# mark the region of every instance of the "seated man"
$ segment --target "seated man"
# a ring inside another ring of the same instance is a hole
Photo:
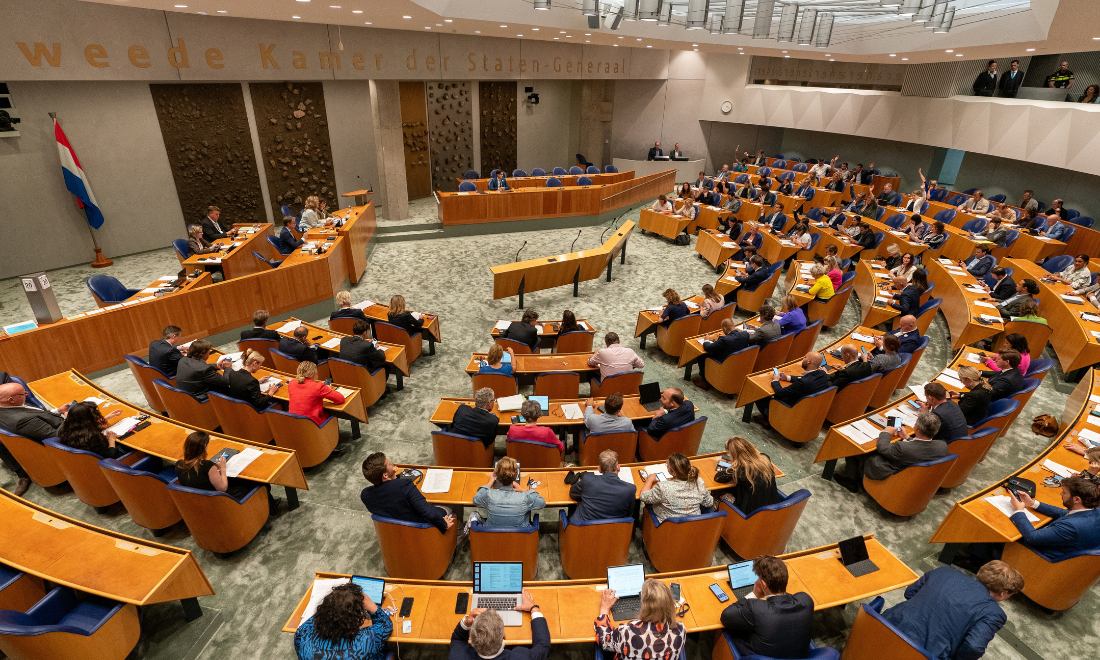
[[[753,291],[766,281],[769,277],[769,269],[765,267],[764,259],[761,255],[756,254],[746,263],[746,275],[735,275],[736,281],[741,285],[741,289],[747,291]]]
[[[1097,509],[1100,504],[1100,486],[1090,478],[1078,475],[1061,480],[1061,497],[1064,509],[1036,501],[1026,493],[1017,491],[1018,499],[1014,497],[1009,500],[1014,512],[1010,519],[1021,534],[1020,542],[1054,559],[1074,552],[1100,548],[1100,513]],[[1024,513],[1026,507],[1053,519],[1049,524],[1039,529],[1035,529]]]
[[[782,212],[781,204],[775,200],[771,205],[770,209],[762,216],[762,223],[767,223],[772,232],[781,232],[786,224],[787,220],[786,216]]]
[[[861,360],[865,360],[870,367],[873,373],[880,373],[885,374],[898,366],[901,362],[901,357],[897,354],[900,347],[900,341],[896,335],[886,334],[882,336],[881,342],[875,342],[881,346],[881,352],[877,353],[872,353],[869,358],[865,355],[861,355]]]
[[[645,363],[633,350],[622,346],[617,333],[610,332],[605,335],[605,348],[597,350],[588,361],[589,366],[600,366],[600,381],[613,375],[643,368]]]
[[[592,397],[586,398],[585,405],[584,422],[588,433],[635,432],[632,420],[622,415],[623,397],[620,392],[613,392],[607,396],[602,407],[604,412],[598,413],[594,407],[594,401]]]
[[[182,341],[182,332],[180,328],[171,324],[162,330],[162,339],[151,342],[149,346],[148,363],[169,378],[173,380],[176,376],[178,362],[183,356],[177,347]]]
[[[915,428],[915,437],[910,439],[904,428],[891,428],[881,431],[878,437],[875,451],[867,455],[846,457],[844,474],[834,474],[834,480],[840,485],[854,493],[862,491],[862,476],[875,480],[883,480],[910,465],[942,458],[948,455],[948,445],[942,440],[934,440],[939,431],[940,421],[935,414],[925,411],[918,413]],[[898,442],[892,442],[892,438],[895,433],[901,438]]]
[[[753,587],[753,597],[738,600],[724,609],[721,615],[722,626],[732,639],[739,654],[764,656],[771,658],[805,658],[809,656],[813,629],[814,601],[807,593],[790,594],[786,592],[789,577],[787,567],[781,559],[768,555],[761,555],[753,559],[753,572],[758,578]]]
[[[987,213],[990,209],[990,202],[984,198],[982,190],[976,190],[968,199],[961,204],[957,206],[958,211],[979,214]]]
[[[207,362],[214,349],[208,340],[200,339],[192,342],[188,348],[187,353],[179,362],[177,366],[176,387],[195,396],[199,401],[206,401],[208,391],[214,391],[229,396],[229,381],[227,372],[232,370],[232,360],[224,356],[216,365]]]
[[[448,509],[428,503],[424,496],[411,479],[398,478],[394,465],[381,451],[369,455],[362,464],[363,475],[371,485],[361,491],[361,501],[372,515],[414,523],[430,523],[444,533],[455,524],[455,517]]]
[[[340,340],[339,353],[339,358],[366,367],[371,373],[386,365],[386,352],[377,347],[377,342],[372,341],[370,337],[370,324],[363,320],[356,320],[353,325],[353,336],[345,337]]]
[[[871,251],[874,249],[877,239],[870,225],[866,223],[859,223],[859,228],[861,233],[856,237],[856,242],[864,249],[855,255],[857,259],[862,258],[865,249],[868,258],[875,258]]]
[[[1060,241],[1064,241],[1070,230],[1061,220],[1057,219],[1057,214],[1052,210],[1050,215],[1047,216],[1047,225],[1046,229],[1039,232],[1039,236],[1044,236],[1052,240]]]
[[[1016,285],[1012,277],[1007,275],[1007,271],[1002,266],[996,266],[990,272],[996,284],[991,288],[985,281],[979,280],[978,285],[991,295],[987,298],[982,299],[988,301],[995,301],[1000,303],[1010,298],[1015,295]]]
[[[253,319],[254,327],[241,332],[240,336],[241,340],[254,339],[265,339],[278,341],[280,337],[279,333],[275,330],[267,329],[266,326],[270,317],[268,311],[260,309],[254,312]]]
[[[965,268],[967,272],[977,278],[983,278],[992,268],[996,262],[995,258],[990,254],[990,246],[983,244],[975,246],[974,257],[969,263],[962,261],[957,262],[959,267]]]
[[[736,352],[749,347],[749,333],[743,330],[738,330],[737,325],[730,317],[722,320],[720,333],[713,333],[704,337],[702,345],[704,354],[687,365],[689,375],[692,364],[699,364],[700,376],[692,381],[697,387],[707,390],[710,386],[705,379],[705,366],[707,358],[721,361]]]
[[[491,388],[483,387],[475,391],[474,406],[460,405],[455,412],[447,431],[480,439],[486,448],[494,444],[500,422],[498,416],[491,412],[495,402],[495,394]]]
[[[524,589],[522,593],[522,603],[514,609],[531,613],[531,631],[532,645],[530,649],[518,646],[504,646],[505,628],[500,615],[493,609],[475,609],[460,620],[451,637],[448,660],[475,660],[491,658],[495,660],[544,660],[548,657],[551,646],[551,636],[544,616],[528,590]]]
[[[280,232],[279,239],[283,247],[282,253],[289,254],[298,248],[302,247],[305,243],[305,239],[296,239],[290,228],[297,223],[297,217],[288,215],[283,217],[283,227]]]
[[[737,196],[746,200],[754,201],[758,199],[760,195],[760,190],[750,182],[738,189]]]
[[[851,383],[869,377],[874,373],[870,363],[859,359],[859,352],[856,346],[852,344],[845,344],[840,347],[841,358],[845,363],[845,367],[836,371],[829,376],[829,383],[841,390]]]
[[[618,454],[614,451],[609,449],[599,453],[599,474],[580,473],[581,478],[571,485],[569,497],[579,503],[569,517],[570,524],[576,522],[630,517],[634,516],[636,501],[636,487],[618,477],[619,465]]]
[[[883,189],[876,199],[879,206],[894,206],[894,195],[891,183],[885,183]]]
[[[488,183],[487,188],[490,191],[499,191],[510,190],[510,187],[506,178],[504,170],[499,170],[495,177],[491,178]]]
[[[916,317],[912,315],[904,315],[899,320],[899,327],[884,334],[896,336],[899,340],[900,344],[897,353],[907,353],[912,354],[918,349],[921,341],[921,337],[917,325]],[[876,348],[871,351],[872,355],[878,355],[884,352],[884,335],[875,338],[875,342]]]
[[[57,430],[65,420],[65,416],[70,404],[65,405],[52,412],[27,403],[27,390],[19,382],[11,382],[0,385],[0,427],[10,432],[39,443],[57,436]],[[7,448],[0,442],[0,459],[18,476],[18,483],[13,492],[21,497],[29,488],[30,480],[27,474]]]
[[[921,304],[920,299],[922,293],[918,286],[906,280],[905,276],[898,276],[893,278],[893,285],[899,292],[892,297],[898,302],[891,302],[890,307],[899,311],[906,316],[916,316],[920,309]]]
[[[216,206],[209,206],[207,216],[202,219],[199,223],[202,229],[202,236],[205,241],[210,242],[223,238],[231,238],[237,235],[237,229],[227,223],[223,224],[219,222],[220,214],[220,209]]]
[[[1021,282],[1017,283],[1015,294],[1011,297],[1006,299],[996,307],[1002,318],[1007,319],[1020,315],[1020,309],[1023,303],[1028,300],[1034,300],[1037,304],[1039,300],[1033,297],[1039,294],[1040,289],[1037,282],[1029,278],[1025,278]]]
[[[999,604],[1023,589],[1024,581],[1018,571],[1001,561],[992,561],[982,567],[974,578],[948,566],[941,566],[923,575],[919,580],[906,588],[904,595],[906,600],[882,612],[882,616],[915,643],[926,649],[932,658],[947,658],[961,660],[975,660],[982,657],[997,631],[1007,622],[1007,616]]]
[[[985,231],[981,233],[971,234],[974,239],[987,241],[994,244],[993,247],[1000,248],[1004,248],[1007,238],[1007,230],[1003,227],[1001,218],[997,217],[993,217],[990,222]]]
[[[316,344],[312,345],[308,343],[309,328],[303,325],[295,329],[292,337],[281,336],[279,340],[278,350],[296,360],[301,361],[308,361],[316,364],[320,363],[318,347]]]
[[[946,388],[938,382],[934,381],[924,384],[925,401],[921,403],[921,410],[930,411],[940,419],[940,427],[934,439],[948,442],[966,436],[968,432],[966,418],[958,403],[948,399]]]
[[[987,379],[992,391],[991,402],[1011,397],[1023,389],[1026,383],[1024,375],[1020,371],[1019,367],[1021,359],[1020,353],[1012,349],[1002,349],[993,359],[999,371],[983,371],[981,375]]]
[[[678,388],[666,388],[661,395],[661,400],[662,407],[655,412],[653,418],[644,429],[651,438],[658,440],[670,430],[695,420],[695,409],[694,404],[685,398],[683,392]]]
[[[775,310],[773,306],[769,303],[764,303],[761,307],[758,316],[762,324],[750,333],[750,344],[762,346],[768,342],[780,337],[782,333],[779,323],[774,320]]]
[[[774,395],[760,400],[756,402],[761,414],[753,415],[753,421],[770,430],[769,415],[770,401],[774,399],[788,406],[792,406],[805,397],[821,392],[831,386],[829,376],[821,367],[823,359],[822,354],[816,351],[810,351],[803,359],[801,363],[803,375],[792,377],[784,373],[780,373],[778,379],[772,380],[771,384]],[[783,382],[791,383],[787,388],[782,387]]]

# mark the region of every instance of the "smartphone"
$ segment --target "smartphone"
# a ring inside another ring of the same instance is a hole
[[[780,373],[776,367],[772,367],[774,368],[772,369],[774,378],[778,380],[780,377]]]
[[[719,468],[728,468],[732,465],[730,463],[724,460],[720,460],[717,464]]]
[[[901,428],[903,425],[902,418],[895,416],[890,416],[886,419],[888,420],[888,425],[893,428]]]
[[[648,473],[644,470],[640,469],[639,471],[639,475],[643,480],[648,478]]]
[[[456,614],[465,614],[467,611],[469,598],[469,594],[465,592],[460,592],[457,597],[455,611]]]
[[[681,598],[681,588],[679,583],[671,583],[670,587],[674,601],[679,603]]]
[[[920,410],[920,404],[917,402],[913,400],[909,400],[908,403],[912,408]]]
[[[408,617],[411,613],[412,605],[413,607],[414,598],[410,597],[405,597],[407,598],[403,598],[399,612],[399,617],[403,618]]]
[[[724,592],[716,582],[709,587],[711,591],[718,600],[723,603],[728,601],[729,599],[728,595],[724,593]]]

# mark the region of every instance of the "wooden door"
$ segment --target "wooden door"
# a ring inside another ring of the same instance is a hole
[[[431,196],[431,171],[429,153],[429,140],[424,82],[399,82],[402,125],[407,188],[407,193],[410,200]]]

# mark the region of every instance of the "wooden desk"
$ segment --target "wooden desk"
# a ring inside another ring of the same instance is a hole
[[[561,372],[578,372],[584,381],[584,376],[599,372],[599,367],[589,366],[588,361],[595,353],[555,353],[517,354],[512,359],[513,374],[518,377]],[[481,361],[486,359],[487,353],[474,353],[464,370],[471,375],[478,373]]]
[[[584,419],[567,419],[560,409],[567,404],[578,404],[584,411],[584,399],[549,400],[549,409],[538,419],[537,425],[575,429],[584,426]],[[441,428],[448,426],[452,421],[456,410],[463,405],[474,406],[474,400],[469,398],[459,398],[443,397],[429,420]],[[645,409],[640,403],[638,395],[626,395],[621,414],[635,422],[652,419],[654,413]],[[519,410],[511,411],[500,411],[498,404],[494,403],[492,413],[498,416],[499,420],[498,428],[506,432],[511,425],[511,417],[519,414]],[[597,408],[605,399],[596,396],[593,400]],[[700,411],[696,405],[696,412]]]
[[[535,325],[540,342],[540,347],[553,347],[558,339],[561,320],[554,321],[535,321]],[[583,330],[591,332],[595,334],[597,330],[585,319],[577,319],[578,326]],[[490,334],[494,341],[504,333],[500,330],[495,325]],[[510,322],[518,322],[514,320]]]
[[[839,259],[852,259],[864,249],[858,244],[845,232],[833,229],[825,222],[811,223],[811,231],[822,235],[816,246],[814,253],[824,258],[827,246],[832,245],[837,248],[837,255]]]
[[[1017,239],[1009,249],[1009,257],[1016,259],[1032,262],[1036,262],[1054,256],[1067,253],[1067,244],[1060,241],[1031,235],[1022,231]]]
[[[0,518],[5,522],[0,527],[0,561],[17,570],[37,576],[49,582],[118,601],[141,606],[180,599],[188,622],[203,615],[197,597],[214,595],[214,590],[190,551],[125,535],[58,514],[13,495],[5,490],[0,490]]]
[[[1040,314],[1055,331],[1050,335],[1050,342],[1056,352],[1060,365],[1065,373],[1100,363],[1100,341],[1092,332],[1100,332],[1100,324],[1084,320],[1080,313],[1100,314],[1090,303],[1074,304],[1066,302],[1060,296],[1072,293],[1070,285],[1044,282],[1040,279],[1051,274],[1035,263],[1018,259],[1007,259],[1000,265],[1013,268],[1015,281],[1019,282],[1025,275],[1035,280],[1040,286]]]
[[[1053,473],[1041,466],[1047,459],[1078,472],[1088,467],[1087,459],[1062,447],[1067,442],[1076,442],[1080,431],[1086,428],[1096,430],[1097,426],[1087,423],[1088,413],[1098,406],[1089,396],[1100,395],[1100,378],[1094,370],[1091,375],[1082,379],[1067,399],[1061,417],[1062,431],[1032,460],[1011,475],[1033,480],[1037,486],[1035,500],[1062,508],[1060,488],[1045,486],[1042,481]],[[960,545],[975,542],[1012,542],[1022,537],[1009,518],[983,498],[1009,494],[1001,485],[1006,480],[1002,480],[956,502],[932,536],[928,543],[946,543],[939,560],[949,564]],[[1051,521],[1047,516],[1031,510],[1040,520],[1033,525],[1038,528]]]
[[[641,310],[638,314],[638,318],[636,323],[635,338],[641,337],[640,348],[644,349],[647,335],[656,333],[658,324],[661,323],[661,311],[650,311],[658,307]],[[703,296],[696,294],[682,299],[683,302],[687,303],[690,313],[696,313],[703,301]],[[663,310],[664,304],[658,309]]]
[[[887,322],[900,315],[900,311],[880,302],[876,304],[876,299],[880,294],[880,284],[891,282],[889,274],[881,260],[870,261],[866,260],[861,260],[856,263],[856,276],[853,282],[853,286],[861,307],[861,325],[869,327],[874,327],[882,323]],[[889,291],[892,295],[895,288],[891,287]],[[882,294],[888,293],[884,290]]]
[[[367,263],[367,246],[377,229],[376,212],[374,200],[366,203],[359,203],[357,195],[357,206],[343,209],[334,213],[332,217],[345,218],[344,224],[338,228],[309,230],[306,235],[306,240],[316,240],[321,236],[335,234],[344,237],[343,246],[347,268],[347,274],[352,284],[357,283],[365,271]]]
[[[334,332],[316,325],[303,322],[298,319],[292,317],[279,322],[268,324],[267,329],[274,330],[284,337],[293,337],[293,331],[282,332],[281,328],[286,324],[297,322],[309,329],[308,340],[311,344],[324,344],[335,339],[342,339],[350,336]],[[386,352],[386,363],[397,378],[397,390],[403,389],[403,376],[409,376],[410,374],[404,345],[390,344],[379,342],[378,347]],[[335,348],[327,349],[322,346],[319,350],[328,351],[336,357],[339,353],[339,344]]]
[[[736,240],[731,239],[729,235],[712,229],[700,229],[695,246],[695,251],[701,255],[707,262],[717,269],[719,265],[729,260],[739,249]]]
[[[246,275],[262,272],[268,268],[250,253],[254,250],[269,259],[278,259],[278,253],[265,237],[274,235],[272,224],[234,224],[234,228],[242,230],[236,239],[224,238],[213,241],[213,245],[221,247],[223,252],[200,255],[192,255],[182,263],[183,267],[189,271],[220,265],[226,281]],[[252,232],[248,236],[244,236],[244,229]],[[241,244],[234,248],[230,247],[236,243]]]
[[[687,225],[686,229],[689,234],[693,234],[702,229],[717,229],[720,221],[733,215],[730,211],[717,206],[706,205],[699,203],[691,202],[699,210],[693,221]],[[668,201],[673,202],[674,210],[678,213],[683,213],[683,203],[688,200],[678,197],[667,197]],[[720,204],[724,204],[730,197],[723,194]]]
[[[834,544],[779,556],[786,563],[789,573],[788,592],[805,592],[811,596],[817,610],[843,605],[907,586],[919,577],[871,535],[865,535],[869,557],[881,569],[858,578],[852,577],[839,560],[838,546]],[[399,604],[401,597],[414,597],[411,634],[397,636],[402,624],[394,618],[394,638],[407,643],[448,644],[453,630],[464,615],[453,613],[458,593],[471,593],[472,582],[393,580],[386,578],[387,605]],[[545,616],[552,643],[592,643],[595,639],[593,626],[606,580],[588,579],[584,580],[536,581],[525,583]],[[731,594],[725,565],[646,576],[681,585],[682,596],[692,606],[682,621],[688,633],[721,629],[720,613],[737,598]],[[524,614],[524,626],[505,628],[505,644],[530,644],[530,614]],[[295,632],[313,589],[310,585],[285,624],[282,632]],[[708,589],[716,582],[732,600],[721,604]],[[316,578],[351,577],[342,574],[316,572]]]
[[[804,266],[811,266],[816,262],[810,261],[793,261],[791,265],[788,269],[784,281],[784,290],[789,294],[795,297],[799,307],[803,305],[807,304],[815,298],[807,293],[797,290],[796,287],[800,285],[812,287],[816,280],[809,273],[808,268],[803,269]]]
[[[635,178],[635,170],[614,173],[586,174],[574,175],[563,175],[557,176],[550,174],[542,176],[513,177],[506,173],[506,179],[511,189],[532,188],[545,188],[547,181],[551,178],[555,178],[561,181],[563,187],[577,187],[577,180],[581,177],[588,177],[595,185],[603,185],[617,183],[631,180]],[[474,184],[479,191],[488,191],[488,184],[491,178],[465,179],[456,177],[454,180],[456,192],[461,182],[468,182]]]
[[[313,250],[303,247],[286,256],[279,268],[284,268],[307,263],[320,262],[326,265],[329,276],[329,285],[332,290],[340,290],[348,277],[348,263],[345,248],[348,239],[343,236],[337,236],[332,240],[326,238],[324,243],[317,243],[317,247]]]
[[[705,355],[705,351],[702,345],[703,341],[711,341],[705,339],[708,335],[713,334],[718,335],[721,331],[717,331],[713,333],[704,333],[685,338],[685,344],[678,361],[678,367],[686,367],[684,375],[684,380],[691,380],[692,367],[688,366],[693,361]],[[759,313],[751,318],[747,319],[736,326],[738,329],[747,330],[752,330],[760,326]]]
[[[620,263],[625,263],[626,245],[635,225],[632,221],[627,221],[614,232],[600,248],[490,267],[493,274],[493,298],[498,299],[519,295],[519,308],[523,307],[523,293],[574,284],[574,298],[579,296],[579,282],[598,278],[606,268],[607,282],[611,281],[612,264],[615,257],[620,255]]]
[[[189,276],[184,284],[172,291],[168,292],[177,278],[176,276],[164,276],[145,287],[122,303],[126,305],[150,300],[157,297],[155,289],[165,291],[159,297],[175,295],[213,284],[212,278],[209,272],[203,271],[197,276]],[[103,305],[104,309],[113,305]]]
[[[1004,326],[995,302],[982,300],[989,297],[988,293],[979,293],[966,289],[968,285],[977,288],[978,282],[977,278],[957,268],[950,270],[939,260],[926,260],[923,265],[928,272],[928,281],[937,284],[932,296],[942,299],[941,309],[948,323],[952,339],[952,350],[957,350],[965,346],[973,345],[980,340],[995,336],[1003,332]],[[998,319],[996,323],[982,324],[975,320],[980,315]]]
[[[341,197],[346,198],[353,198],[355,206],[365,206],[367,203],[367,196],[375,194],[373,190],[367,190],[363,189],[363,190],[350,191],[342,194]]]
[[[82,401],[91,396],[106,400],[99,408],[105,415],[120,409],[125,417],[141,414],[148,415],[152,425],[117,442],[123,445],[152,456],[156,456],[172,464],[183,459],[183,446],[186,436],[196,430],[204,430],[138,407],[104,390],[75,370],[27,383],[31,390],[46,404],[56,407],[72,401]],[[298,507],[296,489],[309,490],[304,474],[292,450],[207,431],[211,436],[211,449],[231,448],[240,451],[248,447],[260,449],[263,454],[245,468],[238,478],[258,483],[285,486],[289,509]]]
[[[420,313],[424,323],[422,329],[429,344],[429,355],[435,355],[435,343],[442,341],[441,334],[439,316],[435,314]],[[372,321],[389,322],[388,309],[388,304],[379,303],[367,300],[354,306],[363,311],[366,317]]]
[[[906,232],[899,232],[882,222],[861,218],[860,220],[866,222],[874,231],[884,233],[884,239],[878,246],[876,256],[884,258],[889,255],[888,249],[891,244],[897,246],[900,254],[911,253],[916,257],[925,252],[929,247],[923,243],[910,241]],[[900,209],[887,208],[887,212],[882,216],[886,218],[895,213],[901,213]]]
[[[796,254],[801,248],[799,244],[795,241],[777,236],[766,230],[762,232],[763,240],[759,253],[763,256],[771,263],[776,263],[781,261],[785,261]]]
[[[638,225],[643,234],[650,232],[664,237],[670,240],[674,240],[679,235],[687,230],[688,226],[694,224],[694,219],[686,215],[665,214],[646,208],[641,210]]]

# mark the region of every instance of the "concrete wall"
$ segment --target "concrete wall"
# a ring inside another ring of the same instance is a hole
[[[780,153],[789,157],[794,156],[805,160],[812,158],[828,160],[839,154],[841,162],[848,162],[850,168],[854,169],[857,163],[863,163],[866,170],[872,162],[881,172],[897,172],[901,177],[901,190],[906,192],[914,190],[921,184],[917,168],[922,168],[927,176],[935,147],[903,142],[834,134],[825,132],[785,129],[780,147],[776,152],[766,152],[770,156]]]
[[[369,185],[378,190],[378,175],[369,85],[369,81],[325,81],[323,85],[328,117],[328,125],[337,191],[341,195],[354,190],[367,189]],[[349,207],[355,200],[338,197],[341,208]]]
[[[106,255],[115,256],[165,247],[182,235],[183,219],[148,83],[142,82],[12,82],[8,84],[21,112],[20,137],[0,140],[0,220],[4,228],[4,245],[0,262],[0,278],[91,261],[94,255],[84,211],[77,209],[64,184],[49,112],[56,112],[88,178],[106,221],[96,236]],[[126,282],[132,287],[146,282]]]
[[[518,167],[528,172],[537,167],[550,171],[557,166],[568,168],[576,163],[575,155],[578,151],[581,98],[581,81],[563,80],[519,80],[517,87],[517,159]],[[539,105],[527,105],[525,87],[533,87],[540,100]],[[597,158],[586,154],[589,160],[597,164]]]

